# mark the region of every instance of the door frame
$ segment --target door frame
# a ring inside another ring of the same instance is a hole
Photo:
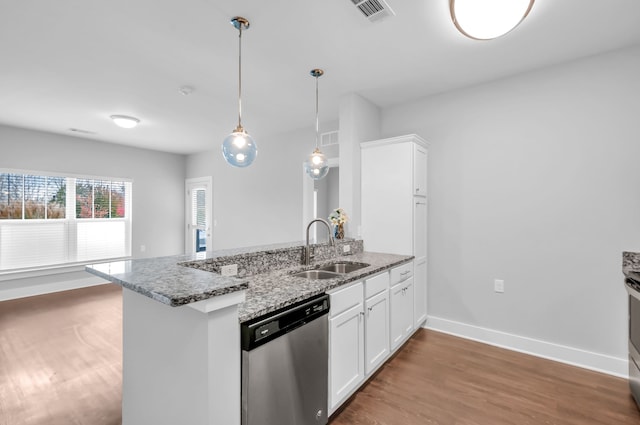
[[[213,241],[212,235],[213,221],[213,176],[204,176],[206,177],[190,178],[185,180],[185,254],[191,254],[195,253],[195,242],[193,233],[191,230],[191,216],[192,212],[191,207],[191,190],[196,189],[205,188],[206,225],[206,243],[207,251],[213,251],[212,243]]]

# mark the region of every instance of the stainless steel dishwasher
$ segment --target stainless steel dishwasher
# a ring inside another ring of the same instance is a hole
[[[329,297],[324,294],[242,324],[241,329],[242,355],[242,425],[310,425],[327,424],[328,382],[328,325]]]

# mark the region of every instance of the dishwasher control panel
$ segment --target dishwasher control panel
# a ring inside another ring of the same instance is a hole
[[[246,351],[251,350],[283,334],[292,330],[328,313],[330,307],[329,302],[329,296],[325,294],[320,295],[303,301],[241,324],[241,339],[242,349]]]

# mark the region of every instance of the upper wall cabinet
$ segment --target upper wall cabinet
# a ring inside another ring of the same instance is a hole
[[[426,252],[414,252],[414,247],[426,247],[426,204],[427,184],[427,142],[415,134],[361,143],[361,197],[362,235],[367,251],[392,253],[403,255],[426,255]],[[416,214],[415,202],[425,207],[421,214]],[[416,218],[425,222],[415,223]],[[420,234],[414,232],[419,228]]]

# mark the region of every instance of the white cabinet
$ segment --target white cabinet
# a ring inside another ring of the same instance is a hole
[[[336,408],[360,386],[364,379],[364,320],[363,283],[359,282],[346,288],[342,288],[334,292],[330,292],[330,299],[331,307],[329,321],[329,414],[333,413]]]
[[[414,326],[421,326],[427,317],[427,142],[415,134],[393,138],[361,143],[361,212],[362,222],[361,231],[366,251],[391,253],[415,256],[415,274],[411,288],[404,291],[406,298],[409,291],[414,297],[410,311],[415,312],[412,319]],[[391,313],[393,316],[393,293],[391,299]]]
[[[413,332],[414,328],[414,287],[413,266],[412,262],[395,268],[391,270],[390,306],[390,349],[392,351],[399,347]]]
[[[344,288],[329,291],[331,307],[329,317],[329,414],[333,413],[343,402],[357,390],[367,376],[371,374],[389,357],[390,351],[389,328],[389,292],[390,272],[386,271]]]
[[[386,272],[365,280],[365,374],[368,376],[374,372],[387,358],[390,352],[389,327],[389,272]]]
[[[416,196],[420,196],[427,197],[427,152],[426,148],[418,144],[414,144],[413,164],[414,182],[414,190],[413,194]]]
[[[329,291],[330,299],[329,328],[329,415],[333,414],[340,405],[358,389],[365,379],[372,375],[389,357],[414,331],[414,262],[408,262],[350,285]]]
[[[416,237],[414,237],[414,254],[415,258],[414,263],[414,322],[416,327],[420,326],[427,320],[427,221],[427,203],[426,198],[414,197],[414,228]],[[423,235],[418,238],[417,235]]]
[[[412,163],[413,147],[412,143],[378,144],[378,142],[366,142],[361,144],[361,231],[366,251],[390,253],[405,255],[413,255],[413,178]]]
[[[427,264],[426,257],[422,257],[419,261],[417,258],[414,262],[414,280],[413,284],[414,298],[414,324],[416,328],[421,326],[427,320],[427,289],[426,285],[427,277],[426,275],[427,271]]]

